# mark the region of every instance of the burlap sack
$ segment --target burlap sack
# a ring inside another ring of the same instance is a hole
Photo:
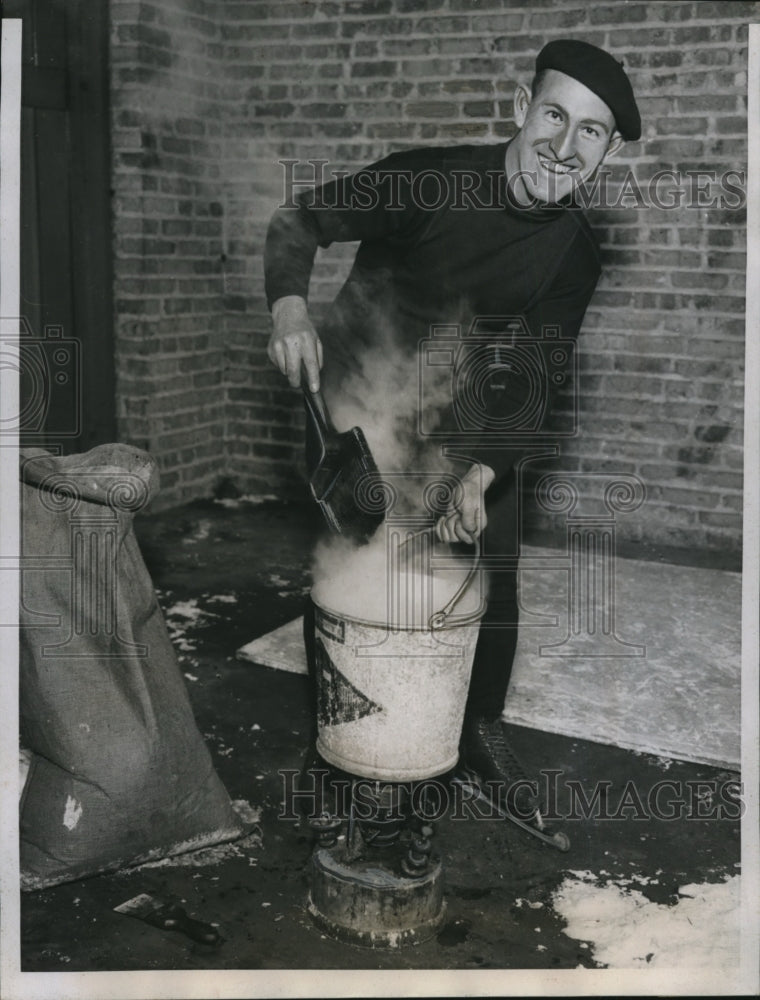
[[[156,465],[143,451],[123,445],[104,445],[81,455],[54,457],[36,448],[21,453],[21,541],[20,732],[22,745],[32,751],[31,765],[20,805],[22,889],[35,889],[238,837],[245,832],[220,781],[196,725],[183,680],[150,579],[132,529],[133,516],[157,491]]]

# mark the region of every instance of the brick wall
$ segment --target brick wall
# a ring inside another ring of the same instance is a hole
[[[150,451],[160,463],[164,505],[208,493],[219,474],[224,448],[225,408],[224,392],[225,348],[223,317],[226,308],[222,267],[222,150],[224,142],[224,94],[218,71],[224,56],[219,42],[222,5],[201,0],[157,0],[153,2],[111,2],[111,31],[117,410],[120,438]]]
[[[665,207],[652,202],[649,188],[659,169],[676,170],[687,190],[698,170],[746,169],[746,22],[760,17],[760,3],[694,2],[581,4],[578,0],[521,3],[486,0],[374,0],[134,3],[114,0],[114,86],[117,285],[121,417],[125,437],[149,443],[169,478],[168,502],[208,490],[217,476],[230,474],[243,489],[298,487],[302,434],[299,402],[265,358],[268,325],[260,261],[266,224],[283,187],[278,159],[328,158],[331,168],[353,168],[408,145],[469,141],[494,142],[512,134],[511,103],[515,83],[529,81],[535,52],[550,38],[573,35],[602,45],[623,59],[634,82],[644,123],[643,137],[610,162],[609,193],[616,206],[591,209],[590,218],[601,240],[605,271],[586,318],[580,352],[581,435],[563,446],[563,469],[634,474],[647,486],[646,504],[618,525],[621,536],[675,545],[737,548],[740,543],[744,260],[745,220],[741,196],[714,186],[715,205]],[[335,247],[319,257],[310,295],[317,317],[345,274],[352,247]],[[197,45],[188,68],[154,63],[171,28]],[[152,94],[181,92],[182,108],[173,115],[152,103]]]

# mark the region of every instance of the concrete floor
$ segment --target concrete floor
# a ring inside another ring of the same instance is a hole
[[[231,796],[260,810],[261,837],[150,867],[102,876],[22,895],[22,970],[30,972],[144,970],[432,969],[449,970],[564,970],[599,967],[589,943],[569,937],[552,903],[554,893],[571,872],[586,871],[600,883],[636,879],[646,899],[671,906],[685,884],[718,882],[740,870],[739,823],[735,814],[666,820],[635,815],[636,809],[611,808],[615,818],[570,818],[563,825],[573,844],[567,855],[547,847],[502,820],[442,820],[435,841],[444,866],[447,914],[438,936],[418,946],[392,951],[368,950],[330,940],[313,926],[305,910],[311,840],[296,822],[278,818],[284,793],[280,770],[300,767],[310,727],[305,677],[235,660],[235,651],[245,643],[297,617],[309,585],[309,552],[318,526],[312,508],[268,502],[257,505],[208,501],[137,521],[138,538],[174,635],[198,724]],[[516,750],[533,771],[561,768],[560,809],[570,780],[590,791],[597,781],[609,782],[611,801],[632,781],[642,797],[665,777],[675,782],[712,782],[714,788],[738,776],[724,769],[672,760],[518,726],[509,726]],[[212,949],[113,912],[114,906],[142,892],[182,899],[192,916],[218,924],[224,943]]]

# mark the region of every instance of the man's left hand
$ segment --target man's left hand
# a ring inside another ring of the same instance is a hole
[[[495,478],[495,473],[489,466],[474,464],[460,480],[460,486],[447,511],[437,522],[435,530],[439,540],[448,543],[462,542],[473,545],[486,526],[487,522],[484,494]]]

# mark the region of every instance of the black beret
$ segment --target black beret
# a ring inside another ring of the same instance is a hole
[[[630,81],[621,64],[609,53],[589,43],[578,40],[563,39],[550,42],[540,51],[536,61],[536,73],[549,68],[561,72],[577,80],[602,99],[612,112],[619,132],[625,140],[637,140],[641,134],[641,121]]]

